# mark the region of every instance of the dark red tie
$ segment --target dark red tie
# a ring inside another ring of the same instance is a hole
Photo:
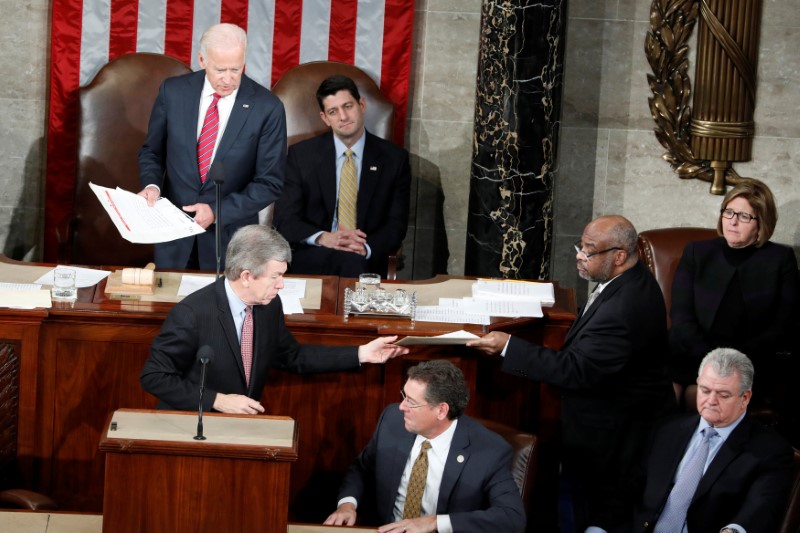
[[[205,183],[210,167],[219,127],[219,123],[218,102],[221,96],[215,93],[212,96],[212,101],[207,110],[204,121],[198,141],[197,148],[198,166],[201,182]]]

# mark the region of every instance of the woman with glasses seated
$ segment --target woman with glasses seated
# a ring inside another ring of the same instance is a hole
[[[766,184],[754,179],[746,179],[731,189],[723,199],[717,224],[718,239],[691,242],[685,248],[674,278],[672,289],[670,344],[672,377],[681,398],[682,388],[693,384],[700,361],[708,352],[718,347],[736,348],[753,359],[761,390],[767,392],[775,381],[774,368],[776,353],[791,350],[792,328],[797,328],[798,294],[798,266],[793,249],[769,241],[775,228],[778,216],[773,196]]]

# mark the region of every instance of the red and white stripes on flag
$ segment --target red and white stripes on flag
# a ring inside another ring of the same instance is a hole
[[[269,88],[292,66],[310,61],[331,60],[354,64],[372,76],[395,106],[395,138],[402,143],[407,106],[414,0],[52,0],[50,80],[44,256],[49,262],[56,259],[55,227],[70,211],[76,164],[77,89],[90,82],[99,69],[109,61],[123,54],[135,52],[162,53],[176,57],[198,70],[197,43],[204,30],[217,22],[230,22],[243,27],[248,32],[247,75]]]

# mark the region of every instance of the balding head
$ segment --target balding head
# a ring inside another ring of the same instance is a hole
[[[634,266],[638,260],[637,249],[637,242],[638,234],[630,221],[620,215],[609,215],[597,218],[588,224],[583,233],[580,245],[581,251],[576,256],[579,275],[585,279],[602,283],[614,278]]]

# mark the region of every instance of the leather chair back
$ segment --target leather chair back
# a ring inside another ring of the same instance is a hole
[[[648,230],[640,233],[638,239],[638,255],[655,277],[661,289],[666,304],[668,328],[670,324],[669,313],[671,305],[671,289],[676,269],[686,245],[692,241],[714,239],[717,235],[716,229],[691,227],[679,227]]]
[[[800,450],[794,448],[794,480],[790,495],[786,513],[779,533],[796,533],[800,531]]]
[[[329,129],[319,117],[320,110],[315,96],[320,83],[328,77],[337,74],[345,75],[354,80],[361,96],[367,101],[365,120],[366,129],[377,136],[390,141],[393,137],[394,115],[394,106],[381,92],[376,83],[363,71],[356,66],[344,63],[328,61],[317,61],[299,65],[289,70],[277,81],[272,90],[283,102],[286,110],[288,145],[323,133]]]
[[[529,498],[533,491],[534,481],[536,475],[537,455],[536,438],[534,434],[526,433],[501,423],[487,419],[476,419],[487,428],[503,437],[512,446],[513,454],[511,469],[512,476],[520,491],[526,509],[528,509]]]
[[[91,83],[79,90],[80,112],[78,135],[78,165],[74,193],[74,214],[68,230],[71,243],[68,260],[72,263],[94,265],[143,266],[153,259],[153,246],[134,244],[123,240],[89,186],[89,182],[112,188],[120,187],[135,193],[140,190],[137,156],[145,138],[152,107],[163,79],[191,72],[190,68],[179,60],[162,54],[134,53],[121,56],[102,67]]]

